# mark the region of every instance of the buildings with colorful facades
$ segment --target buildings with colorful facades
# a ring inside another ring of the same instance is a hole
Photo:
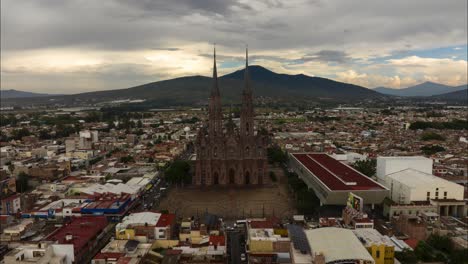
[[[237,128],[230,115],[226,123],[223,121],[223,117],[216,65],[216,55],[214,55],[213,80],[213,85],[209,99],[208,116],[208,122],[199,130],[195,144],[196,155],[195,168],[195,174],[193,178],[193,184],[197,186],[230,185],[260,185],[264,184],[268,181],[267,164],[267,158],[266,154],[268,143],[268,136],[256,131],[254,123],[253,96],[249,77],[247,51],[246,54],[246,66],[244,74],[244,87],[242,93],[242,104],[240,112],[240,127]]]

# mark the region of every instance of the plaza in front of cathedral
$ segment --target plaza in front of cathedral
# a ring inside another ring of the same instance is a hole
[[[267,217],[274,216],[280,218],[290,217],[296,213],[294,197],[290,194],[287,182],[287,179],[282,168],[276,167],[270,167],[270,171],[274,172],[279,181],[270,184],[258,186],[229,187],[209,186],[201,188],[193,186],[187,186],[183,188],[177,187],[170,189],[166,196],[160,203],[158,208],[167,210],[175,213],[180,216],[201,216],[206,212],[220,216],[226,219],[239,219],[255,217]]]

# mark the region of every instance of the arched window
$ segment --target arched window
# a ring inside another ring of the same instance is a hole
[[[249,146],[248,145],[245,149],[245,156],[249,156],[250,152],[249,154],[250,150]]]
[[[249,171],[246,171],[245,174],[244,179],[245,177],[244,181],[245,179],[244,183],[247,185],[250,184],[250,175]]]
[[[217,147],[214,147],[213,154],[214,157],[217,157]]]
[[[229,183],[231,184],[235,184],[235,173],[234,169],[231,168],[229,171]]]
[[[250,126],[248,122],[246,124],[246,135],[248,135],[250,130]]]

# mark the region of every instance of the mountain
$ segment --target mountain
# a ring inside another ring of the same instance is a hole
[[[468,101],[468,88],[467,90],[465,85],[465,89],[453,92],[446,93],[438,95],[431,96],[432,99],[442,100],[455,101]]]
[[[373,90],[383,94],[398,96],[430,96],[437,95],[460,90],[466,89],[467,85],[456,86],[456,87],[441,84],[430,82],[425,82],[420,84],[402,89],[395,89],[383,87],[379,87],[374,89]]]
[[[124,89],[101,91],[59,96],[34,98],[28,98],[26,103],[35,104],[78,104],[108,102],[113,100],[142,99],[163,105],[194,105],[207,103],[212,83],[212,78],[201,76],[190,76],[149,83]],[[249,72],[251,83],[255,98],[266,97],[281,101],[314,100],[340,100],[344,101],[373,99],[387,97],[377,92],[360,86],[335,81],[324,78],[307,76],[302,74],[296,75],[278,74],[260,66],[249,66]],[[219,77],[219,84],[222,100],[226,103],[239,102],[244,82],[244,69]],[[2,102],[13,104],[25,103],[25,101],[18,98],[2,100]]]
[[[15,98],[34,97],[38,97],[49,96],[49,94],[37,93],[30,92],[24,91],[22,91],[11,89],[7,90],[0,90],[0,97],[3,98]]]

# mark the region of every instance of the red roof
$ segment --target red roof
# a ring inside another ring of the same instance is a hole
[[[156,225],[156,227],[166,227],[172,225],[175,219],[175,214],[161,214],[161,215]]]
[[[407,239],[403,241],[413,249],[415,249],[417,245],[419,242],[419,240],[415,239]]]
[[[269,229],[273,228],[273,222],[268,220],[264,220],[266,221],[252,221],[249,223],[251,228],[262,229]]]
[[[331,190],[341,190],[345,191],[362,190],[382,190],[386,189],[363,174],[344,164],[326,154],[320,153],[315,153],[313,154],[293,154],[294,157],[316,177],[322,182]]]
[[[115,259],[117,260],[125,255],[124,253],[114,252],[108,252],[104,253],[99,253],[92,259],[96,260],[100,260]]]
[[[215,245],[224,246],[225,244],[225,237],[223,236],[217,236],[213,235],[209,237],[209,243],[213,245]]]
[[[105,216],[84,216],[80,217],[72,218],[72,221],[59,228],[49,235],[44,240],[58,241],[59,244],[73,244],[74,248],[75,257],[80,258],[82,254],[86,252],[86,247],[92,245],[92,241],[97,237],[108,224],[108,222]],[[67,236],[71,236],[71,240],[67,240]]]

